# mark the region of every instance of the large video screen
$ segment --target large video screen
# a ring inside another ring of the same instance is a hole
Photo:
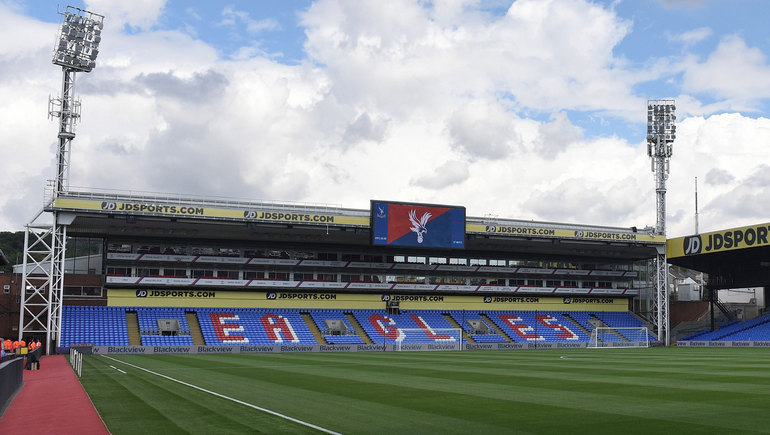
[[[466,211],[464,207],[454,206],[423,204],[413,204],[397,202],[371,200],[371,221],[372,245],[379,245],[464,249],[465,243]]]

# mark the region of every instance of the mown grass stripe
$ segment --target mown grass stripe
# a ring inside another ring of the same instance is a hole
[[[677,349],[664,349],[471,352],[390,352],[306,354],[156,355],[124,355],[121,359],[163,375],[338,431],[356,433],[484,433],[697,432],[712,433],[765,432],[770,425],[770,388],[766,388],[768,367],[763,351],[740,349]],[[145,381],[125,386],[137,395],[147,394]],[[164,381],[159,389],[187,388],[180,384]],[[123,376],[108,368],[111,373],[93,373],[97,376]],[[212,428],[200,427],[199,433],[212,432]],[[201,400],[191,395],[187,400]],[[178,412],[169,407],[168,414]]]
[[[220,398],[231,401],[250,408],[290,421],[325,433],[340,435],[339,433],[292,417],[233,398],[198,386],[193,384],[176,379],[133,364],[129,363],[104,355],[101,356],[109,359],[148,373],[180,384]]]

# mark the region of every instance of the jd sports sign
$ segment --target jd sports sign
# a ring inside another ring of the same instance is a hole
[[[679,238],[669,240],[667,248],[669,257],[673,258],[685,256],[748,248],[770,245],[768,241],[768,236],[770,233],[770,223],[761,225],[746,227]]]

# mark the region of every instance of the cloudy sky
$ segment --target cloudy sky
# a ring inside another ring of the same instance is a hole
[[[229,0],[72,0],[68,3],[106,16],[101,50],[94,71],[77,75],[76,93],[82,103],[82,116],[72,146],[70,188],[93,188],[326,204],[365,209],[373,199],[465,205],[469,215],[629,227],[655,225],[655,183],[646,149],[646,104],[649,99],[675,98],[678,118],[667,196],[669,237],[694,233],[694,184],[698,181],[701,232],[770,221],[770,47],[765,0],[434,0]],[[57,123],[47,118],[48,98],[61,95],[61,69],[50,62],[61,17],[55,0],[0,0],[0,114],[0,231],[19,231],[43,205],[45,180],[54,178]]]

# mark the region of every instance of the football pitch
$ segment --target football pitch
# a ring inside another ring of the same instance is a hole
[[[156,433],[291,433],[332,432],[349,434],[488,433],[770,433],[770,353],[762,349],[652,348],[648,349],[589,349],[512,351],[316,353],[169,355],[87,355],[83,360],[81,381],[112,434]]]

